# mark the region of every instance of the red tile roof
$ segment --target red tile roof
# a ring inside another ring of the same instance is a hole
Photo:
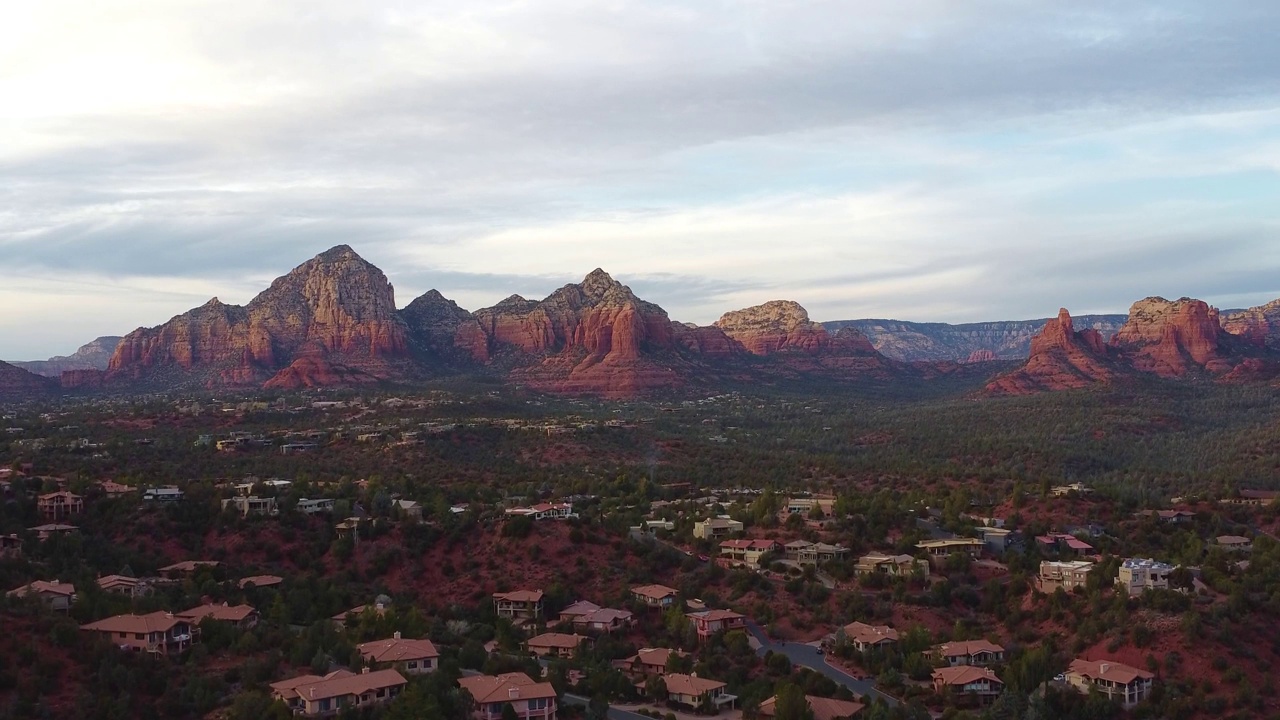
[[[395,663],[434,658],[438,658],[440,654],[432,642],[425,639],[410,639],[392,638],[359,644],[358,649],[365,659],[380,663]]]
[[[57,581],[52,582],[37,580],[29,584],[10,591],[6,594],[9,596],[18,597],[25,596],[29,594],[41,594],[46,593],[70,597],[75,594],[75,589],[73,585],[69,583],[64,583]]]
[[[253,607],[246,605],[229,606],[225,604],[220,605],[206,604],[178,613],[177,616],[187,620],[194,624],[198,624],[202,619],[209,618],[213,620],[237,623],[242,622],[257,612]]]
[[[476,676],[459,678],[458,684],[469,693],[477,705],[515,700],[554,698],[558,695],[551,683],[536,683],[526,674],[517,672],[494,676]]]
[[[493,598],[496,600],[502,600],[512,602],[540,602],[544,594],[542,590],[518,590],[505,593],[494,593]]]
[[[951,686],[960,686],[985,680],[998,684],[1003,685],[1002,681],[988,668],[973,666],[963,665],[961,666],[941,668],[934,670],[933,679],[941,684]]]
[[[189,624],[188,620],[176,616],[162,611],[158,611],[144,615],[127,614],[114,616],[81,626],[81,630],[121,633],[138,633],[167,632],[179,624]]]
[[[1155,676],[1147,671],[1132,667],[1122,663],[1106,660],[1095,660],[1075,659],[1069,666],[1069,672],[1076,673],[1092,680],[1102,680],[1127,685],[1138,679],[1151,679]]]

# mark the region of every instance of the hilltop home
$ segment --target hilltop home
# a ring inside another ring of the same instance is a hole
[[[1229,551],[1238,552],[1251,552],[1253,548],[1251,539],[1242,536],[1228,535],[1218,536],[1215,541],[1217,545]]]
[[[630,588],[633,599],[651,608],[658,608],[665,610],[676,603],[678,596],[678,590],[658,584],[652,584]]]
[[[890,646],[897,643],[900,635],[893,628],[886,626],[875,626],[859,622],[853,622],[840,629],[846,640],[859,652],[865,652]]]
[[[201,568],[216,568],[222,564],[218,561],[206,560],[189,560],[176,563],[158,569],[161,576],[171,579],[179,579],[195,575]]]
[[[1124,560],[1118,571],[1116,582],[1117,589],[1124,588],[1130,596],[1140,595],[1148,590],[1169,589],[1169,574],[1175,569],[1172,565],[1150,559],[1129,558]]]
[[[826,518],[833,514],[835,499],[827,497],[809,497],[807,498],[790,498],[785,509],[786,515],[800,514],[807,517],[817,508]]]
[[[271,684],[274,698],[281,700],[297,714],[314,717],[334,715],[347,708],[360,708],[385,703],[398,696],[407,685],[406,679],[395,670],[366,671],[358,675],[345,670],[339,670],[323,676],[308,675]]]
[[[432,642],[426,639],[402,639],[400,631],[396,631],[391,639],[372,641],[361,644],[356,647],[370,667],[390,665],[401,667],[409,674],[424,674],[432,672],[437,668],[440,654]]]
[[[272,587],[282,585],[284,581],[282,577],[273,575],[260,575],[245,577],[238,582],[238,587],[243,590],[251,585],[258,588]]]
[[[75,601],[76,593],[74,586],[69,583],[63,583],[56,580],[51,582],[38,580],[29,584],[7,592],[7,597],[37,597],[55,611],[67,612]]]
[[[1052,497],[1064,497],[1074,492],[1080,495],[1088,495],[1093,493],[1092,489],[1079,482],[1069,484],[1056,486],[1051,488],[1050,492]]]
[[[728,685],[722,682],[699,677],[695,674],[669,673],[664,678],[669,702],[694,709],[709,705],[718,711],[726,705],[732,707],[737,698],[724,692]]]
[[[851,720],[859,715],[865,707],[862,703],[850,701],[806,695],[806,702],[813,715],[813,720]],[[761,703],[757,711],[757,715],[762,718],[776,718],[776,696],[772,696]]]
[[[744,564],[754,567],[759,567],[761,558],[767,553],[777,552],[782,548],[775,540],[742,540],[727,540],[720,543],[720,557],[724,558],[735,564]]]
[[[298,500],[295,509],[299,512],[306,514],[314,514],[332,512],[335,508],[335,500],[330,498],[321,498],[313,499],[303,498]]]
[[[183,500],[184,496],[184,492],[178,488],[173,486],[164,486],[162,487],[149,488],[143,493],[142,500],[145,502],[177,502]]]
[[[1042,592],[1052,592],[1059,587],[1068,592],[1086,585],[1089,574],[1094,567],[1094,563],[1087,561],[1042,561],[1040,565],[1039,578]]]
[[[458,678],[458,685],[471,696],[474,704],[473,720],[501,720],[505,706],[510,705],[520,720],[557,720],[557,693],[550,683],[536,683],[526,674],[517,672],[494,676],[477,676]]]
[[[1003,647],[985,640],[968,640],[940,644],[934,648],[936,656],[949,667],[966,666],[978,666],[982,667],[1003,662],[1005,651]]]
[[[574,627],[596,632],[609,633],[620,630],[624,630],[632,625],[634,621],[633,615],[630,611],[607,608],[600,608],[593,611],[579,615],[572,620]],[[564,612],[560,616],[564,618]]]
[[[173,655],[183,652],[189,648],[194,640],[192,624],[187,620],[178,617],[171,613],[158,611],[143,615],[126,614],[114,616],[81,626],[81,630],[95,633],[122,649],[147,652],[159,655]]]
[[[1068,683],[1085,694],[1094,688],[1110,699],[1117,700],[1126,709],[1132,708],[1150,695],[1154,677],[1152,673],[1117,662],[1077,659],[1072,661],[1065,676]]]
[[[693,536],[699,539],[717,539],[737,533],[741,533],[744,529],[743,523],[726,517],[718,517],[694,523]]]
[[[140,579],[121,575],[110,575],[98,578],[97,583],[102,590],[134,598],[145,596],[150,593],[150,586]]]
[[[197,626],[205,619],[227,623],[241,629],[250,629],[257,625],[259,614],[256,609],[248,605],[243,605],[230,606],[224,603],[220,605],[210,604],[203,605],[175,614],[178,618],[189,621],[192,626]]]
[[[932,678],[935,691],[939,693],[976,699],[978,703],[990,702],[1002,692],[1004,683],[989,669],[984,667],[964,666],[955,666],[935,669]]]
[[[824,562],[846,559],[850,550],[842,546],[819,542],[814,543],[803,540],[797,540],[785,544],[785,555],[787,559],[798,563],[815,565]]]
[[[643,648],[638,650],[636,655],[619,662],[622,668],[635,674],[644,675],[665,675],[667,666],[672,656],[685,657],[687,653],[666,648]]]
[[[978,556],[985,544],[982,540],[974,538],[952,538],[948,539],[928,540],[917,543],[916,547],[926,552],[929,556],[930,560],[936,563],[944,562],[951,554],[964,553],[974,557]]]
[[[520,590],[504,593],[493,593],[496,614],[500,617],[516,620],[535,620],[541,617],[543,613],[543,590]]]
[[[37,510],[45,519],[55,521],[81,514],[84,509],[84,501],[82,497],[67,491],[59,491],[38,496]]]
[[[273,516],[279,513],[276,497],[238,496],[221,500],[222,511],[230,507],[245,517],[252,515],[262,515]]]
[[[1047,535],[1037,536],[1035,540],[1042,551],[1075,554],[1092,552],[1095,547],[1072,535],[1061,533],[1052,533]]]
[[[569,503],[541,503],[530,507],[518,507],[507,509],[504,513],[509,516],[522,516],[529,517],[535,520],[553,519],[555,520],[572,518],[577,516],[573,511],[573,505]]]
[[[745,616],[729,610],[707,610],[687,614],[687,618],[695,624],[696,631],[700,640],[704,640],[719,632],[745,628],[746,622]]]
[[[30,528],[31,531],[36,533],[38,539],[44,541],[56,536],[63,536],[78,532],[79,528],[77,526],[54,523],[50,523]]]

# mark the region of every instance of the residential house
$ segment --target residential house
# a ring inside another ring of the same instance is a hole
[[[851,720],[859,715],[866,706],[862,703],[837,699],[806,695],[806,702],[814,720]],[[776,707],[777,697],[773,696],[762,702],[757,710],[757,716],[761,718],[775,718],[777,714]]]
[[[716,609],[690,613],[686,617],[694,623],[697,634],[700,639],[706,639],[717,633],[746,628],[746,617],[738,613],[728,610]]]
[[[1048,593],[1060,588],[1068,592],[1086,585],[1088,576],[1095,564],[1088,561],[1041,561],[1038,579],[1041,590]]]
[[[569,503],[540,503],[534,506],[509,508],[504,513],[509,516],[523,516],[538,520],[551,519],[555,520],[572,518],[577,516],[573,511],[573,505]]]
[[[472,698],[474,705],[473,720],[502,720],[505,705],[510,705],[520,720],[556,720],[558,707],[556,690],[549,682],[537,683],[526,674],[517,672],[494,676],[475,676],[459,678],[458,683]]]
[[[1225,499],[1221,502],[1231,504],[1258,505],[1267,505],[1280,499],[1280,491],[1272,490],[1240,490],[1238,498]]]
[[[1080,495],[1088,495],[1093,493],[1092,489],[1078,482],[1065,485],[1055,486],[1050,489],[1051,496],[1056,497],[1063,497],[1073,493]]]
[[[928,562],[924,560],[919,560],[910,555],[887,555],[879,553],[870,553],[859,558],[854,568],[857,575],[881,573],[896,577],[901,576],[909,576],[917,572],[928,574]]]
[[[726,517],[717,517],[694,523],[693,536],[699,539],[719,539],[733,534],[740,533],[745,529],[743,523]]]
[[[543,590],[520,590],[503,593],[493,593],[493,598],[495,605],[497,616],[514,620],[535,620],[541,618],[543,613]]]
[[[1094,551],[1094,546],[1072,535],[1061,533],[1052,533],[1036,537],[1037,546],[1043,551],[1067,554],[1075,554],[1086,553]]]
[[[229,506],[245,517],[252,515],[263,515],[272,516],[279,513],[276,497],[241,496],[221,500],[221,509],[226,510]]]
[[[202,620],[207,619],[230,624],[242,629],[250,629],[257,625],[259,614],[255,608],[244,604],[233,606],[222,604],[206,604],[178,613],[177,617],[188,621],[193,626],[198,626]]]
[[[396,499],[393,504],[393,508],[403,519],[415,522],[421,522],[423,517],[423,509],[422,505],[415,501],[402,499]]]
[[[638,675],[665,675],[671,656],[685,657],[686,653],[676,650],[665,648],[641,648],[636,655],[619,662],[622,668]]]
[[[578,618],[588,615],[602,609],[601,606],[586,600],[580,600],[563,609],[559,614],[557,623],[572,623],[576,622]]]
[[[611,633],[617,631],[624,630],[632,625],[634,621],[633,615],[630,611],[607,608],[600,608],[594,611],[580,615],[573,619],[575,628],[602,633]]]
[[[1238,552],[1251,552],[1253,548],[1251,539],[1246,537],[1233,535],[1225,535],[1223,536],[1218,536],[1215,541],[1217,545],[1229,551]]]
[[[373,605],[361,605],[357,606],[331,617],[331,620],[338,629],[347,627],[348,619],[357,619],[367,611],[372,612],[379,616],[384,615],[391,606],[392,602],[391,598],[385,595],[380,595],[376,597]]]
[[[103,480],[96,484],[107,496],[112,497],[124,495],[134,492],[135,488],[109,480]]]
[[[732,707],[737,698],[725,692],[727,685],[722,682],[699,677],[695,674],[670,673],[664,676],[668,702],[690,708],[697,709],[708,705],[718,711],[726,705]]]
[[[1106,660],[1091,660],[1077,659],[1072,661],[1065,675],[1067,683],[1082,692],[1087,693],[1095,689],[1107,697],[1117,701],[1126,709],[1132,708],[1151,695],[1154,676],[1151,672],[1135,668],[1122,663]]]
[[[941,539],[927,540],[917,543],[916,547],[926,552],[932,562],[939,563],[946,560],[951,554],[964,553],[976,558],[986,545],[982,540],[975,538],[949,538]]]
[[[200,570],[206,568],[213,569],[221,565],[220,561],[204,560],[189,560],[176,563],[158,569],[158,571],[162,577],[173,579],[180,579],[193,576]]]
[[[856,621],[841,628],[839,632],[843,633],[845,640],[851,644],[853,648],[859,652],[865,652],[878,649],[882,649],[897,643],[899,639],[899,632],[888,626],[876,626]]]
[[[652,584],[630,588],[633,599],[651,608],[659,608],[664,610],[676,604],[678,597],[678,590],[658,584]]]
[[[1011,547],[1020,541],[1020,536],[1017,532],[1001,527],[985,527],[978,528],[987,551],[990,555],[1000,557]]]
[[[363,673],[357,674],[344,670],[339,670],[324,676],[309,675],[270,684],[274,697],[282,701],[292,709],[295,714],[311,717],[320,717],[334,715],[347,708],[360,708],[385,703],[398,696],[407,685],[407,680],[398,672],[392,669],[372,671],[366,669]]]
[[[955,641],[938,645],[934,649],[936,656],[949,667],[966,666],[975,666],[984,667],[1003,662],[1005,657],[1005,649],[1001,646],[985,640],[970,640],[966,641]]]
[[[797,561],[802,564],[810,564],[814,565],[830,561],[844,560],[848,557],[849,549],[840,545],[818,542],[799,549]]]
[[[329,498],[322,498],[314,499],[302,498],[297,501],[295,508],[298,512],[305,514],[314,514],[334,512],[336,500]]]
[[[958,697],[975,699],[979,703],[990,702],[1002,692],[1004,684],[988,667],[962,666],[939,667],[932,674],[934,688],[937,693]]]
[[[258,575],[243,578],[238,583],[239,589],[245,589],[251,585],[258,588],[272,587],[282,585],[283,581],[283,577],[272,575]]]
[[[137,578],[120,575],[109,575],[97,579],[97,583],[102,590],[134,598],[143,597],[151,592],[150,585]]]
[[[68,491],[58,491],[38,496],[37,509],[44,518],[55,522],[82,513],[84,509],[84,501],[82,497]]]
[[[725,540],[720,543],[720,557],[728,560],[734,564],[743,564],[753,567],[759,567],[762,556],[767,553],[780,551],[783,547],[774,540],[754,540],[740,539],[738,540]]]
[[[148,652],[161,655],[173,655],[186,651],[193,643],[193,628],[190,622],[171,613],[158,611],[143,615],[126,614],[111,617],[81,626],[82,630],[95,633],[123,649]]]
[[[360,528],[370,522],[368,518],[350,517],[334,525],[337,537],[341,539],[346,538],[353,537],[358,541],[360,533]]]
[[[143,493],[142,498],[143,502],[178,502],[184,499],[184,492],[175,486],[163,486],[159,487],[149,488]]]
[[[56,523],[52,523],[29,528],[32,532],[36,533],[38,539],[44,541],[56,536],[63,536],[78,532],[79,528],[76,526]]]
[[[1136,517],[1155,517],[1160,523],[1177,524],[1184,524],[1193,521],[1195,517],[1195,513],[1190,511],[1180,510],[1146,510],[1135,513]]]
[[[525,644],[526,649],[533,654],[540,657],[572,657],[579,647],[585,642],[590,643],[590,638],[582,635],[551,632],[541,634],[528,639]]]
[[[370,667],[376,668],[380,666],[392,665],[403,669],[410,674],[423,674],[432,672],[438,668],[440,654],[432,642],[426,639],[403,639],[397,630],[391,639],[366,642],[356,647]]]
[[[1149,559],[1130,558],[1123,561],[1118,571],[1116,582],[1117,589],[1125,589],[1130,596],[1140,595],[1148,590],[1169,589],[1169,574],[1176,568],[1169,564]]]
[[[0,558],[7,557],[20,557],[22,554],[22,540],[20,536],[16,534],[5,534],[0,536]]]
[[[76,599],[76,592],[73,585],[55,580],[50,582],[38,580],[8,592],[7,597],[34,597],[38,598],[54,610],[64,612],[68,611]]]
[[[792,515],[799,514],[807,517],[816,509],[821,512],[824,517],[830,517],[833,513],[835,498],[827,497],[804,497],[800,498],[790,498],[785,509],[786,515]]]

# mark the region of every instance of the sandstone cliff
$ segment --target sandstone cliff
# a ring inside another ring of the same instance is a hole
[[[1118,369],[1109,357],[1109,350],[1098,331],[1093,328],[1075,332],[1072,317],[1064,307],[1056,319],[1049,320],[1031,342],[1029,359],[1024,366],[997,378],[987,386],[988,393],[997,394],[1024,394],[1043,391],[1079,388],[1109,382],[1116,377]]]
[[[258,385],[301,357],[324,357],[337,364],[379,376],[389,374],[396,362],[410,355],[404,327],[396,312],[393,289],[383,273],[346,246],[338,246],[319,255],[279,279],[244,307],[227,305],[215,299],[158,327],[138,329],[122,339],[108,366],[108,380],[163,378],[168,382],[198,381],[210,385]]]
[[[1225,334],[1221,327],[1217,310],[1202,301],[1188,298],[1172,301],[1157,297],[1149,297],[1132,304],[1127,323],[1112,338],[1111,345],[1121,351],[1136,369],[1165,377],[1182,377],[1195,368],[1214,373],[1226,373],[1238,363],[1238,358],[1233,360],[1230,349],[1224,344]]]
[[[714,324],[754,355],[770,355],[781,352],[804,352],[814,354],[830,349],[832,338],[821,324],[810,321],[807,311],[795,301],[775,300],[756,306],[726,313]]]
[[[1224,330],[1247,340],[1259,346],[1267,346],[1280,349],[1280,299],[1269,303],[1231,314],[1222,319],[1222,325]]]
[[[1028,356],[1031,341],[1050,319],[982,322],[958,324],[914,322],[880,319],[833,321],[823,323],[824,327],[833,332],[843,327],[853,327],[865,334],[877,350],[889,358],[909,362],[933,362],[942,361],[971,362],[969,358],[989,353],[999,360],[1023,360]],[[1099,331],[1104,340],[1108,340],[1126,321],[1127,315],[1084,315],[1073,317],[1074,326],[1078,329],[1092,328]]]
[[[64,371],[81,370],[106,370],[114,351],[122,338],[115,336],[104,336],[96,339],[82,346],[70,356],[56,356],[40,361],[15,362],[11,364],[34,373],[57,379]]]

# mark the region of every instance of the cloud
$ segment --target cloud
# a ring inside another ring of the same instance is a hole
[[[821,320],[881,314],[924,321],[1046,316],[1065,304],[1073,310],[1119,310],[1149,292],[1204,295],[1244,305],[1276,295],[1275,195],[1280,189],[1280,48],[1272,38],[1280,8],[1258,2],[1078,2],[1050,6],[989,0],[663,2],[554,0],[536,3],[402,2],[147,0],[49,0],[13,9],[0,29],[0,249],[11,272],[33,278],[0,291],[12,314],[0,323],[0,357],[32,357],[68,351],[93,335],[155,323],[217,294],[241,303],[272,278],[333,244],[348,243],[388,273],[404,302],[432,286],[474,309],[516,292],[538,297],[600,265],[684,321],[710,322],[726,309],[780,297],[798,298]],[[104,293],[69,292],[61,279]]]

